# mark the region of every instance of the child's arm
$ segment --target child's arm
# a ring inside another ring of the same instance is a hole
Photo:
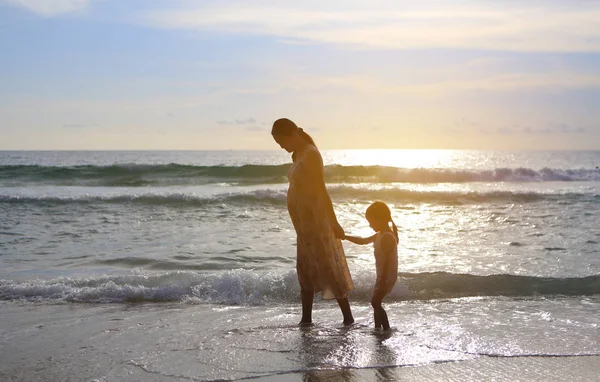
[[[375,241],[376,235],[374,235],[370,237],[365,238],[361,237],[344,235],[343,239],[347,240],[353,243],[360,245],[364,245],[372,243]]]

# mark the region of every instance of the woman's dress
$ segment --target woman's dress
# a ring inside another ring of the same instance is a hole
[[[322,291],[322,299],[342,299],[348,297],[348,292],[354,288],[340,239],[336,238],[327,211],[327,195],[323,195],[322,187],[315,187],[315,180],[324,182],[323,177],[323,162],[317,147],[310,145],[298,154],[288,174],[290,184],[287,197],[288,210],[297,235],[297,272],[301,289],[316,292]]]

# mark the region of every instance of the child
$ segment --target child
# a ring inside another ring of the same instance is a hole
[[[398,257],[397,253],[398,235],[397,228],[392,219],[390,210],[386,204],[382,202],[375,202],[368,207],[365,215],[372,229],[377,232],[373,236],[366,238],[350,236],[344,236],[344,239],[360,245],[374,243],[374,254],[376,262],[376,269],[377,277],[371,302],[371,304],[374,309],[375,328],[382,328],[387,331],[390,327],[387,315],[382,306],[382,300],[392,289],[396,282],[398,274]],[[390,229],[389,222],[391,222],[393,230]]]

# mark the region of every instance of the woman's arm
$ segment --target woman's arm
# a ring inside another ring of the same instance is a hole
[[[324,207],[335,234],[340,239],[344,237],[345,233],[343,229],[340,225],[337,219],[333,206],[331,199],[327,191],[323,177],[321,183],[323,187],[319,187],[319,191],[320,196],[324,201]]]
[[[347,240],[355,244],[362,245],[364,245],[372,243],[375,241],[376,235],[374,235],[370,237],[365,238],[361,237],[344,235],[343,239]]]
[[[305,163],[306,169],[305,177],[306,186],[310,188],[315,197],[323,202],[322,205],[335,233],[336,237],[340,238],[344,238],[344,230],[339,224],[336,217],[332,202],[325,185],[323,165],[322,159],[318,151],[309,149],[306,153]]]

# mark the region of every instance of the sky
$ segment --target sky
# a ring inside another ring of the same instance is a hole
[[[0,150],[138,150],[279,149],[269,135],[273,120],[287,116],[312,135],[319,147],[326,149],[366,148],[519,150],[524,149],[600,149],[600,1],[423,0],[361,1],[114,0],[0,0]]]

